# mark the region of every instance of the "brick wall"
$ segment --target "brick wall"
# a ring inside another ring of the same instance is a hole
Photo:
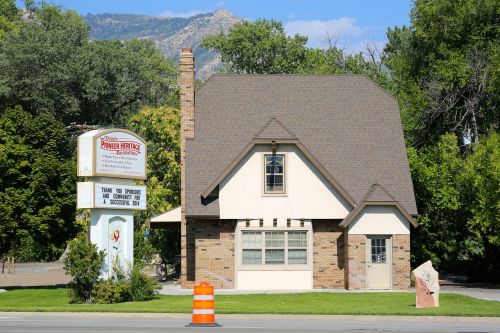
[[[344,237],[343,230],[339,226],[340,221],[334,220],[313,220],[312,224],[313,228],[313,288],[332,288],[345,289],[344,276]]]
[[[188,219],[186,225],[186,250],[187,258],[186,262],[185,279],[181,280],[182,288],[192,288],[194,284],[203,281],[208,282],[218,288],[234,288],[235,252],[234,254],[235,240],[235,221],[225,220],[194,220]]]
[[[347,236],[348,241],[347,242],[347,270],[348,270],[346,275],[348,278],[347,288],[351,290],[366,289],[367,285],[366,284],[367,280],[366,278],[367,274],[366,269],[366,235],[355,235],[351,234]]]
[[[392,271],[393,289],[398,290],[406,290],[409,288],[410,280],[410,235],[393,235],[392,240]]]

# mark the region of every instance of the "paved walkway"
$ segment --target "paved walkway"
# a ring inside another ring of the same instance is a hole
[[[381,292],[402,292],[415,293],[415,288],[411,288],[407,291],[368,290],[360,290],[330,289],[297,290],[248,290],[226,289],[216,289],[215,291],[216,295],[227,295],[250,294],[272,294],[295,293],[306,293],[315,292],[320,293],[324,292],[341,293]],[[475,288],[460,286],[451,286],[445,285],[441,287],[441,293],[453,293],[465,295],[480,299],[489,300],[500,301],[500,288],[493,288],[489,289],[485,288]],[[159,294],[166,295],[193,295],[193,289],[182,289],[179,285],[167,284],[163,284]]]

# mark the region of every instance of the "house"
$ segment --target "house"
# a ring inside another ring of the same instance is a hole
[[[417,213],[397,101],[364,75],[214,75],[194,94],[194,58],[190,49],[182,49],[180,61],[181,122],[182,134],[181,157],[181,207],[152,219],[152,225],[165,224],[181,226],[181,281],[183,287],[190,287],[201,281],[207,281],[219,288],[252,289],[306,289],[319,288],[407,290],[410,280],[410,231],[416,224],[414,217]]]

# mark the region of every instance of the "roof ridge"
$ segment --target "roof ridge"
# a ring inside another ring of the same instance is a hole
[[[301,77],[366,77],[370,79],[367,74],[292,74],[294,73],[288,74],[265,74],[243,73],[237,74],[227,73],[229,74],[221,73],[214,73],[208,78],[225,77],[265,77],[263,76],[272,77],[277,77],[281,76],[286,77],[296,76]]]

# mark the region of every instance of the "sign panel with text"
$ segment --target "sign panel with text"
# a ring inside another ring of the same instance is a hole
[[[137,210],[146,210],[146,187],[144,186],[108,184],[89,182],[79,182],[77,185],[77,208],[103,208],[114,209]]]
[[[123,129],[102,129],[88,132],[78,137],[78,176],[93,177],[97,176],[132,179],[146,179],[146,144],[143,139],[138,136],[134,133]]]

